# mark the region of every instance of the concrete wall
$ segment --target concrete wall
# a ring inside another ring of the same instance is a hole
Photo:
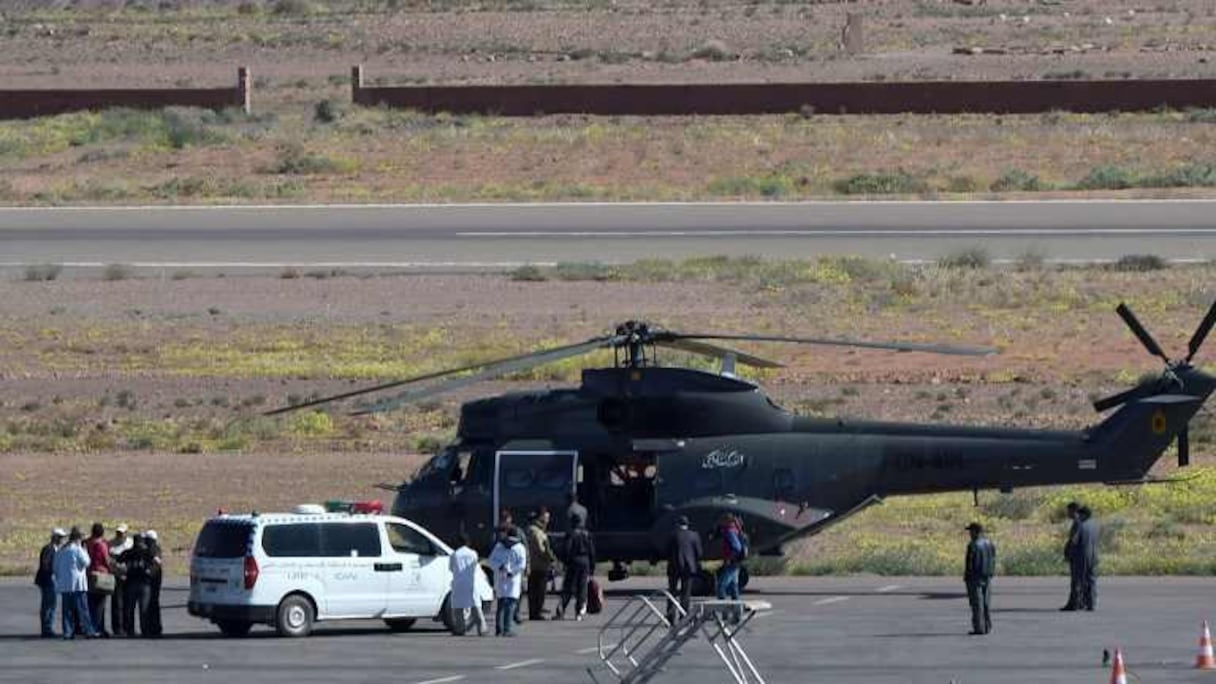
[[[352,96],[355,104],[416,109],[429,112],[477,113],[513,116],[566,113],[610,115],[735,115],[784,113],[806,111],[824,114],[970,113],[1015,114],[1062,110],[1080,112],[1137,111],[1167,108],[1216,107],[1216,79],[1190,80],[905,82],[889,83],[772,83],[738,84],[376,87],[364,87],[361,67],[352,70]]]
[[[251,106],[252,85],[248,68],[240,67],[236,87],[214,88],[130,89],[64,89],[0,90],[0,119],[17,119],[51,115],[84,110],[97,110],[119,107],[142,109],[157,109],[172,106],[197,107],[211,109],[241,108],[248,114]]]

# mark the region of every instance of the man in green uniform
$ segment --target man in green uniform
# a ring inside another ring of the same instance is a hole
[[[527,592],[529,620],[545,620],[544,611],[545,592],[549,574],[557,558],[551,546],[547,531],[550,520],[550,512],[542,507],[538,514],[534,516],[526,530],[526,541],[528,556]]]
[[[990,583],[995,570],[996,551],[994,544],[985,536],[983,527],[978,522],[973,522],[965,528],[969,531],[971,540],[966,549],[964,580],[972,613],[972,635],[983,635],[991,632],[990,603]]]

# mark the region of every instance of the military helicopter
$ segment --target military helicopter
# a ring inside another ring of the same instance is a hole
[[[394,389],[396,395],[356,409],[355,414],[382,412],[484,380],[599,350],[614,351],[613,367],[584,369],[579,387],[510,393],[463,404],[455,441],[433,457],[408,481],[388,488],[396,492],[392,512],[418,521],[449,542],[463,531],[484,548],[491,545],[498,512],[509,508],[517,518],[543,505],[554,511],[554,535],[560,538],[568,525],[563,512],[572,493],[585,505],[601,559],[614,561],[610,579],[624,579],[629,561],[659,561],[677,516],[687,516],[695,529],[712,530],[724,511],[741,518],[754,553],[779,556],[787,543],[818,533],[891,495],[1012,488],[1069,483],[1141,483],[1166,448],[1176,439],[1180,467],[1189,463],[1188,423],[1216,387],[1216,379],[1191,364],[1216,320],[1215,303],[1190,339],[1186,357],[1172,361],[1125,304],[1115,310],[1147,350],[1165,362],[1164,373],[1129,390],[1094,402],[1097,412],[1119,409],[1091,428],[1070,431],[812,418],[792,414],[772,402],[756,385],[734,376],[735,364],[774,369],[782,364],[718,343],[756,342],[827,345],[942,354],[983,355],[996,351],[988,348],[747,334],[680,333],[633,320],[619,325],[613,332],[578,343],[399,380],[271,411],[280,414]],[[658,349],[675,349],[720,360],[721,373],[659,365]],[[706,545],[711,558],[719,545]]]

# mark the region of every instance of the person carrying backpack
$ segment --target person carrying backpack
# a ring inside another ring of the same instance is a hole
[[[739,600],[740,591],[739,586],[739,577],[741,564],[746,556],[746,546],[741,526],[737,518],[731,513],[727,512],[722,515],[718,529],[718,536],[722,544],[722,555],[723,563],[718,574],[716,592],[717,599],[722,600],[728,598],[735,601]]]
[[[588,583],[596,562],[593,536],[586,528],[584,519],[576,515],[571,518],[572,527],[567,536],[562,561],[565,567],[561,601],[555,619],[564,619],[565,611],[572,596],[576,598],[576,620],[582,620],[587,612]]]

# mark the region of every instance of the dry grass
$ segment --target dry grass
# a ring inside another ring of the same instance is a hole
[[[807,198],[862,194],[889,194],[947,198],[1035,191],[1040,195],[1098,191],[1108,195],[1190,196],[1209,193],[1216,180],[1209,151],[1216,148],[1216,127],[1186,112],[1113,116],[1069,114],[991,118],[982,116],[816,117],[782,116],[657,120],[560,116],[521,120],[475,117],[424,116],[407,112],[354,109],[331,125],[302,121],[300,115],[254,118],[177,112],[160,119],[136,113],[78,114],[34,121],[0,123],[0,150],[10,203],[130,202],[239,202],[265,199],[443,201],[469,200]]]

